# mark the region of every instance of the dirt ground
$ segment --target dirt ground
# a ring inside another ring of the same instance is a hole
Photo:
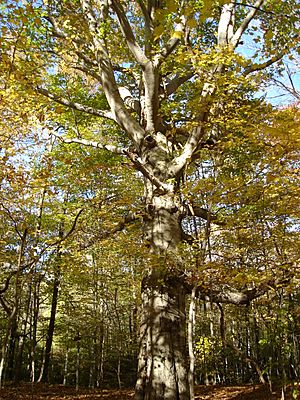
[[[109,390],[99,389],[95,390],[89,389],[79,389],[77,392],[74,388],[70,388],[58,385],[32,384],[24,384],[20,385],[9,385],[0,390],[0,399],[3,400],[126,400],[133,399],[133,390],[126,389],[120,390]],[[247,385],[243,386],[197,386],[195,400],[282,400],[281,390],[279,389],[270,394],[267,388],[257,385]],[[292,396],[291,386],[288,390],[284,400],[300,400],[300,386],[298,397],[296,395]]]

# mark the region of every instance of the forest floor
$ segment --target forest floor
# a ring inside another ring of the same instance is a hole
[[[81,389],[77,390],[73,388],[59,385],[30,384],[10,385],[0,389],[0,399],[3,400],[126,400],[133,399],[133,390],[125,389],[121,390],[87,389]],[[282,399],[281,389],[276,390],[271,395],[268,389],[260,385],[246,385],[242,386],[197,386],[196,391],[195,400],[272,400],[278,400]],[[284,400],[300,400],[300,389],[298,395],[293,397],[291,387],[289,387]]]

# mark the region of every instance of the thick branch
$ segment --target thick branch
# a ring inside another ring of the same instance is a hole
[[[218,44],[223,47],[224,46],[228,45],[228,44],[232,38],[234,26],[234,5],[232,2],[229,4],[225,4],[222,8],[221,16],[220,19],[218,27]]]
[[[157,117],[159,105],[159,96],[158,98],[159,90],[159,75],[158,66],[152,62],[148,62],[143,69],[143,77],[145,93],[144,94],[144,117],[146,122],[146,126],[145,130],[148,132],[154,132],[156,129],[158,121]]]
[[[13,276],[14,276],[17,271],[14,271],[6,278],[2,288],[0,290],[0,296],[8,290],[10,281]]]
[[[101,78],[99,74],[98,73],[83,65],[73,64],[71,64],[71,66],[73,69],[81,71],[97,80],[97,81],[101,83]]]
[[[93,36],[94,47],[103,89],[110,107],[113,118],[124,130],[133,141],[137,149],[139,149],[145,134],[144,130],[134,118],[130,114],[121,98],[115,78],[113,68],[107,48],[104,40],[99,34],[97,26],[98,23],[93,12],[93,6],[90,0],[81,0],[83,12],[84,12],[90,31]],[[107,4],[103,4],[106,2],[101,2],[103,7],[102,17],[101,15],[99,19],[104,21],[107,10]]]
[[[199,289],[199,294],[200,298],[205,300],[208,296],[212,302],[219,303],[231,304],[240,305],[247,305],[255,299],[260,297],[267,292],[274,283],[272,280],[261,285],[258,288],[246,289],[242,291],[238,291],[233,289],[228,286],[218,289],[208,288],[206,287],[202,288],[200,284]]]
[[[137,154],[131,152],[127,150],[123,151],[130,159],[135,166],[137,170],[139,170],[143,175],[145,177],[150,180],[153,184],[155,186],[162,192],[164,193],[168,193],[173,192],[173,185],[162,182],[152,174],[152,172],[144,165],[142,161],[137,155]]]
[[[205,133],[205,125],[207,121],[212,101],[212,97],[216,89],[216,85],[206,82],[203,86],[202,92],[199,101],[199,112],[195,119],[197,121],[197,125],[192,129],[188,138],[182,150],[180,155],[174,158],[170,163],[168,169],[168,176],[171,177],[177,176],[192,158],[193,154],[197,151],[199,144]],[[213,69],[212,74],[219,73],[222,69],[222,65],[218,65]]]
[[[112,0],[112,6],[117,15],[117,16],[123,35],[125,38],[129,49],[138,63],[143,66],[149,61],[143,51],[138,44],[136,40],[132,30],[120,1]]]
[[[119,87],[119,92],[122,99],[125,105],[126,105],[134,111],[136,111],[140,116],[141,110],[141,106],[139,101],[133,98],[132,94],[131,93],[128,88],[124,87]]]
[[[8,305],[6,301],[3,297],[1,293],[0,295],[0,302],[5,312],[9,315],[12,313],[12,310]]]
[[[174,93],[179,87],[190,79],[196,74],[194,73],[196,72],[192,71],[184,75],[181,73],[176,75],[175,78],[170,81],[165,87],[165,91],[167,96],[168,96]],[[190,66],[190,69],[192,69],[192,66]]]
[[[205,134],[204,125],[206,121],[208,114],[206,111],[203,111],[200,118],[199,125],[193,129],[189,136],[187,141],[184,146],[180,155],[174,158],[169,165],[168,172],[168,176],[171,177],[177,176],[182,170],[188,162],[190,160],[191,160],[194,153],[197,149],[200,141]]]
[[[242,22],[240,26],[235,33],[232,38],[231,43],[233,47],[233,48],[237,47],[241,37],[249,25],[252,20],[258,12],[260,8],[266,1],[267,0],[257,0],[254,4],[252,9],[249,12]]]
[[[190,207],[187,207],[187,215],[191,216],[195,216],[203,219],[210,222],[220,226],[226,226],[225,221],[220,220],[218,216],[213,213],[209,212],[208,210],[201,207],[195,206],[194,205]]]
[[[177,46],[180,42],[181,38],[176,35],[180,34],[178,35],[183,35],[184,33],[186,22],[186,18],[183,16],[181,16],[181,22],[177,23],[174,31],[175,35],[172,36],[168,41],[165,47],[162,49],[161,54],[159,58],[160,63],[164,58],[168,57]]]
[[[67,39],[67,35],[65,33],[58,25],[56,19],[51,15],[47,15],[49,16],[45,16],[45,19],[49,22],[51,23],[52,27],[52,32],[53,36],[54,36],[61,39]]]

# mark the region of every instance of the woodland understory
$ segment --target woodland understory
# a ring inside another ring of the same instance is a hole
[[[57,385],[51,385],[34,383],[32,384],[8,385],[4,388],[0,389],[0,398],[3,400],[22,400],[30,398],[32,400],[41,400],[45,399],[52,400],[79,400],[83,399],[88,400],[126,400],[133,399],[135,392],[131,389],[87,389],[81,388],[77,390],[74,388]],[[212,399],[219,400],[278,400],[282,398],[282,388],[279,387],[273,388],[272,393],[265,387],[261,385],[225,386],[216,385],[218,386],[195,386],[195,400],[208,400]],[[286,390],[286,399],[291,400],[296,398],[294,394],[296,386],[289,385]]]

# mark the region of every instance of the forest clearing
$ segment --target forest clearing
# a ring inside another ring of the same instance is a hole
[[[127,389],[82,389],[76,390],[73,388],[67,388],[60,385],[30,384],[24,384],[16,387],[9,386],[0,390],[0,399],[3,400],[128,400],[134,398],[134,391]],[[264,387],[261,385],[247,385],[243,386],[234,386],[230,387],[218,386],[195,386],[195,400],[280,400],[282,396],[280,387],[271,393],[268,387]],[[290,386],[287,392],[286,400],[298,400],[300,396],[292,396],[292,390]]]
[[[300,5],[299,0],[37,0],[0,0],[0,397],[4,399],[132,399],[136,400],[265,399],[295,400],[299,396],[296,382],[300,382],[300,183]],[[267,387],[278,387],[275,394],[269,394]]]

